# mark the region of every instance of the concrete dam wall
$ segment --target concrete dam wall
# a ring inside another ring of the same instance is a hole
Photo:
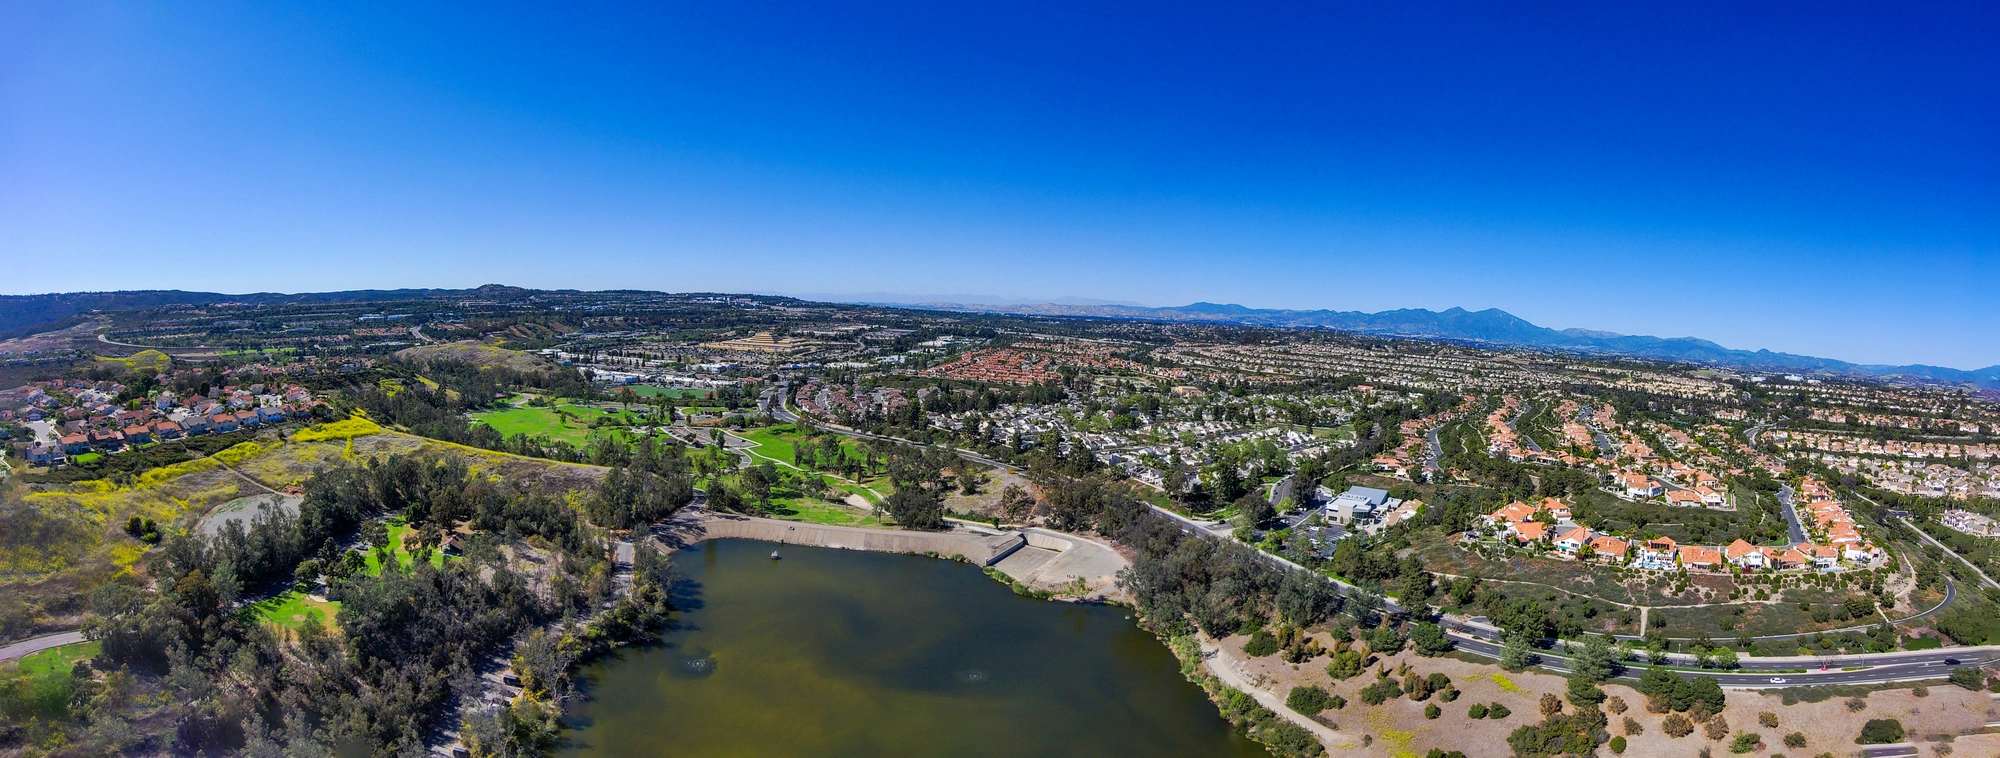
[[[980,566],[990,566],[1026,544],[1028,539],[1020,534],[988,534],[960,529],[941,532],[911,532],[809,524],[779,520],[714,514],[710,513],[697,521],[683,522],[664,529],[659,536],[663,547],[670,550],[708,539],[740,538],[818,547],[919,554],[930,553],[945,557],[960,556]]]

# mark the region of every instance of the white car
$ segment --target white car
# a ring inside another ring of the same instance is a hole
[[[1786,683],[1786,679],[1782,677],[1774,677],[1767,680],[1773,684],[1782,684]]]

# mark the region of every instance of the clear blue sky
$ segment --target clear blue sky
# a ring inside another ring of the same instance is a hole
[[[0,7],[0,293],[159,287],[235,291],[474,285],[830,293],[880,292],[1101,297],[1163,306],[1201,300],[1296,308],[1499,307],[1544,325],[1680,336],[1867,362],[1924,362],[1970,368],[2000,362],[2000,4],[1985,3],[1329,4],[1010,3],[607,5],[13,2]]]

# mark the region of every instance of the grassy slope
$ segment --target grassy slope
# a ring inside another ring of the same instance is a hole
[[[351,436],[357,426],[327,425],[342,433],[311,441],[282,441],[275,432],[212,457],[145,472],[131,485],[122,487],[96,480],[63,485],[12,488],[0,506],[7,528],[0,530],[0,630],[19,637],[41,630],[73,628],[88,589],[130,570],[148,547],[126,535],[121,527],[133,514],[148,517],[171,529],[190,529],[209,510],[240,497],[264,492],[213,461],[226,459],[233,468],[273,488],[301,485],[315,470],[350,461],[401,453],[447,455],[465,460],[473,471],[556,492],[593,486],[603,469],[521,457],[385,431]]]

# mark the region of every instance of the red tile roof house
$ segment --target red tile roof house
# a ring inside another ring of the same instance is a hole
[[[1555,540],[1554,545],[1557,549],[1565,553],[1577,553],[1583,545],[1588,543],[1592,536],[1589,529],[1578,527],[1565,532]]]
[[[1721,566],[1724,561],[1723,555],[1715,549],[1701,546],[1684,546],[1679,549],[1679,557],[1681,565],[1685,568],[1691,569],[1712,570]]]
[[[90,437],[80,433],[73,433],[61,437],[59,441],[65,453],[70,454],[80,454],[88,452],[90,448]]]
[[[1630,545],[1627,541],[1610,535],[1597,536],[1588,543],[1597,557],[1606,560],[1616,562],[1622,561],[1627,555]]]
[[[122,433],[128,444],[138,445],[151,443],[152,439],[152,431],[149,427],[142,425],[134,425],[125,428]]]
[[[239,428],[239,424],[233,414],[218,413],[209,417],[208,421],[212,431],[219,434],[233,432]]]
[[[239,426],[259,426],[262,422],[257,413],[245,410],[236,412],[234,416]]]
[[[1766,564],[1766,555],[1755,546],[1739,538],[1724,549],[1725,555],[1730,563],[1742,568],[1763,568]]]
[[[1520,542],[1527,543],[1539,541],[1548,535],[1548,527],[1540,522],[1532,521],[1514,522],[1510,526],[1510,530]]]
[[[171,421],[162,421],[155,425],[156,436],[162,440],[169,440],[178,439],[183,436],[183,431],[181,427],[178,423]]]

